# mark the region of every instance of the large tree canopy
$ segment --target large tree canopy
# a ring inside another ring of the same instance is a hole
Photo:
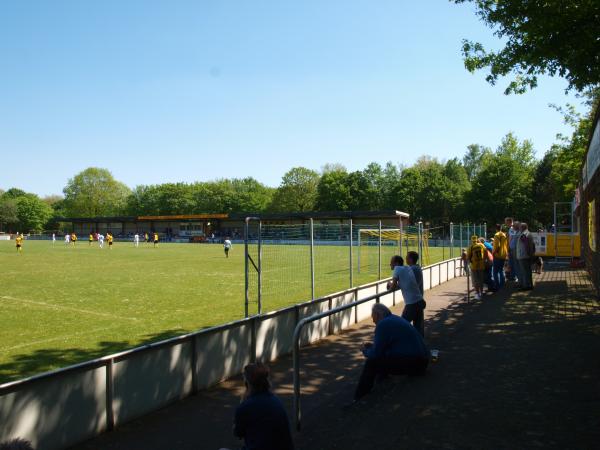
[[[314,209],[317,196],[317,188],[319,181],[319,174],[315,171],[302,167],[296,167],[289,170],[282,178],[281,183],[273,197],[271,209],[275,211],[309,211]]]
[[[108,170],[99,168],[91,167],[81,172],[68,181],[67,185],[63,190],[65,197],[65,206],[69,216],[89,217],[120,215],[125,209],[127,198],[131,191],[126,185],[114,179],[112,175]]]
[[[466,68],[471,72],[488,67],[489,73],[486,78],[489,83],[495,84],[500,77],[513,74],[514,78],[506,88],[505,93],[522,93],[537,86],[537,75],[559,75],[567,80],[569,88],[581,92],[600,84],[600,2],[596,0],[551,0],[547,1],[535,0],[451,0],[457,3],[474,3],[477,14],[503,43],[504,47],[497,51],[487,51],[481,43],[463,40],[463,49]]]

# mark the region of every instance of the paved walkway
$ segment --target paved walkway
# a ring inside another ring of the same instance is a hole
[[[297,448],[306,450],[429,448],[491,449],[540,448],[597,448],[600,441],[600,308],[585,272],[578,270],[546,271],[538,277],[535,291],[521,292],[510,288],[468,305],[464,297],[466,279],[453,280],[426,293],[427,311],[426,336],[431,348],[440,349],[440,361],[431,365],[426,378],[399,377],[376,387],[375,391],[358,405],[346,410],[341,408],[351,397],[363,360],[358,350],[359,343],[372,337],[373,325],[366,320],[340,335],[330,337],[303,351],[303,432],[294,434]],[[231,420],[241,392],[240,379],[234,379],[73,448],[80,450],[217,449],[222,446],[239,447],[241,443],[231,436]],[[274,386],[291,413],[291,360],[288,356],[271,364]]]

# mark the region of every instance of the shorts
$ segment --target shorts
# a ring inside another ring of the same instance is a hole
[[[228,253],[230,249],[229,247],[225,247],[224,250],[227,254]]]
[[[21,248],[21,244],[16,244],[16,248]]]
[[[473,285],[476,288],[482,288],[484,283],[485,277],[485,270],[471,270],[471,277]]]
[[[154,240],[154,244],[157,244],[159,241],[158,240]]]
[[[112,246],[113,244],[113,243],[111,240],[109,243],[109,246]]]

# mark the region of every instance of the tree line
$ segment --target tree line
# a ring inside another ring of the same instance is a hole
[[[471,72],[488,69],[487,81],[494,86],[501,78],[514,76],[505,89],[505,94],[520,94],[537,86],[539,75],[556,75],[565,79],[570,90],[585,98],[590,111],[580,116],[572,106],[558,109],[573,128],[572,136],[558,136],[558,142],[539,160],[535,159],[532,143],[508,133],[495,150],[476,144],[468,146],[465,156],[445,161],[423,155],[413,166],[372,163],[362,170],[350,172],[338,164],[327,165],[319,172],[303,167],[292,168],[283,177],[278,188],[266,186],[252,177],[192,183],[169,183],[137,186],[133,190],[115,179],[107,169],[89,168],[71,178],[63,191],[64,196],[39,197],[16,188],[0,191],[0,230],[39,231],[56,227],[56,218],[126,215],[185,214],[204,212],[261,212],[400,209],[411,214],[412,219],[423,219],[435,224],[453,221],[481,221],[496,222],[508,215],[519,217],[535,225],[550,225],[554,201],[570,201],[574,194],[591,130],[592,115],[600,97],[600,3],[581,0],[566,2],[524,2],[517,0],[494,2],[483,0],[450,0],[456,3],[471,3],[477,15],[501,41],[500,50],[489,51],[479,42],[463,40],[464,67]]]
[[[539,160],[535,158],[533,146],[529,140],[520,140],[510,132],[495,149],[476,144],[469,145],[463,157],[443,161],[424,155],[411,166],[371,163],[361,170],[349,171],[341,164],[327,164],[319,172],[303,167],[294,167],[284,174],[278,188],[270,187],[251,177],[188,183],[167,183],[152,185],[139,185],[132,189],[114,178],[107,169],[91,167],[79,173],[69,180],[63,191],[64,196],[39,197],[16,188],[0,191],[0,230],[36,232],[58,228],[57,219],[63,217],[127,216],[243,212],[251,213],[398,209],[410,213],[412,220],[422,220],[437,225],[450,222],[471,221],[499,222],[506,216],[515,216],[538,226],[549,226],[552,221],[553,201],[572,201],[591,129],[591,114],[595,101],[589,99],[590,114],[579,116],[571,106],[562,112],[574,129],[571,137],[559,136],[558,142]]]

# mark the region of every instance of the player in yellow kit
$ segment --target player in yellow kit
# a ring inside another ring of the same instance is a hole
[[[89,246],[91,246],[93,241],[93,235],[91,232],[89,235]]]
[[[154,247],[157,247],[158,246],[159,238],[158,233],[155,232],[153,236],[154,242]]]
[[[17,234],[16,239],[15,237],[17,253],[21,253],[22,251],[23,239],[23,235],[21,234]]]
[[[73,231],[71,234],[70,241],[73,246],[75,246],[77,239],[77,237],[75,233]]]
[[[112,233],[108,232],[107,233],[106,238],[108,242],[109,248],[109,250],[112,250],[113,240],[113,238]]]

